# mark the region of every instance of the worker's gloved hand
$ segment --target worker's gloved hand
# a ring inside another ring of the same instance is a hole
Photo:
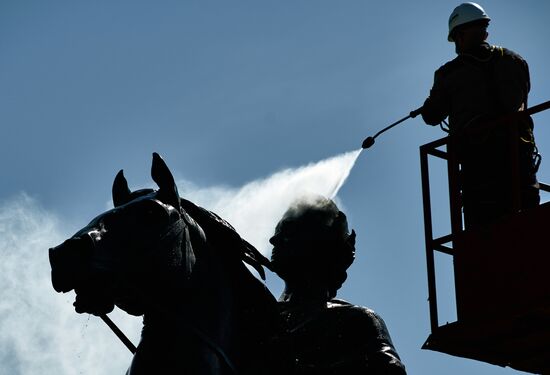
[[[412,111],[411,113],[410,111],[410,117],[413,118],[417,117],[418,115],[422,113],[423,107],[421,107],[417,109]]]

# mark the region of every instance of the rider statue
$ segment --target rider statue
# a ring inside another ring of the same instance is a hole
[[[280,313],[285,323],[286,334],[281,340],[292,359],[288,373],[297,375],[346,374],[378,374],[405,375],[406,371],[393,345],[384,321],[371,309],[351,304],[335,297],[347,276],[346,271],[354,260],[355,246],[355,231],[349,233],[346,217],[331,200],[318,196],[296,201],[286,212],[276,227],[274,236],[269,240],[273,246],[272,259],[272,268],[285,281],[285,288],[279,300]]]

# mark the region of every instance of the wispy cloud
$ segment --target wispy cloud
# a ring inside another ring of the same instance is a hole
[[[63,220],[42,209],[39,203],[24,194],[0,205],[0,374],[40,374],[123,374],[131,360],[131,355],[128,351],[99,319],[93,316],[76,314],[72,307],[74,293],[56,294],[51,286],[47,249],[58,244],[71,235],[64,230]],[[186,181],[180,181],[180,193],[187,198],[219,214],[233,224],[239,232],[265,254],[269,253],[268,239],[272,233],[276,223],[293,200],[308,192],[329,196],[335,194],[348,175],[359,153],[355,151],[304,166],[278,172],[266,178],[253,181],[240,188],[212,187],[203,188]],[[134,343],[138,343],[141,324],[140,319],[115,311],[111,316]]]

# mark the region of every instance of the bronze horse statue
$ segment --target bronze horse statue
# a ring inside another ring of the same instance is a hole
[[[249,263],[263,276],[263,266],[269,266],[269,261],[238,235],[228,223],[215,214],[179,197],[173,176],[161,157],[154,153],[151,174],[159,190],[145,189],[131,192],[121,170],[116,177],[113,186],[113,209],[99,215],[73,236],[60,245],[49,250],[53,287],[58,292],[76,291],[75,309],[79,313],[106,314],[117,306],[131,315],[144,315],[142,337],[126,375],[156,374],[160,373],[214,375],[237,374],[276,374],[282,361],[275,353],[274,344],[280,326],[275,299],[262,282],[251,274],[242,261]]]

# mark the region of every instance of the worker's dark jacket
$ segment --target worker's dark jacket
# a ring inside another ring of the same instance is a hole
[[[394,347],[384,321],[373,311],[367,308],[353,305],[341,300],[332,299],[325,308],[309,309],[305,307],[295,307],[284,302],[280,302],[281,314],[286,323],[286,329],[287,333],[284,346],[290,353],[291,358],[294,358],[291,368],[287,373],[291,375],[356,375],[360,374],[379,375],[406,375],[406,371]]]
[[[511,167],[518,159],[521,196],[521,208],[537,206],[539,201],[538,188],[535,175],[535,145],[532,130],[534,126],[530,117],[517,121],[519,136],[511,140],[509,130],[511,122],[501,122],[489,129],[483,125],[509,114],[526,109],[530,83],[529,70],[526,61],[519,55],[505,48],[497,47],[483,43],[467,53],[462,53],[436,71],[433,86],[422,110],[422,115],[425,122],[431,125],[439,124],[448,116],[451,135],[455,135],[455,144],[462,166],[462,189],[465,218],[467,225],[475,226],[489,222],[514,211],[514,194]],[[513,143],[518,145],[519,159],[510,158]]]
[[[448,116],[451,131],[460,131],[465,126],[480,116],[489,116],[502,115],[519,111],[527,107],[527,99],[530,88],[530,80],[528,66],[525,60],[517,54],[505,48],[497,47],[483,43],[476,49],[459,55],[453,60],[444,65],[435,72],[434,84],[423,106],[422,115],[425,122],[431,125],[437,125]]]

